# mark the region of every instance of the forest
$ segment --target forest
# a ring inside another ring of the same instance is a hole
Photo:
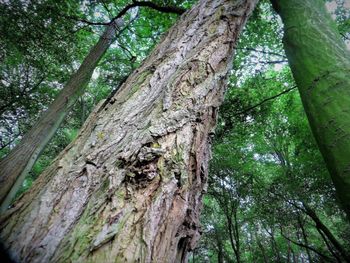
[[[78,262],[107,263],[118,262],[263,263],[350,262],[350,0],[18,0],[0,0],[0,262]]]

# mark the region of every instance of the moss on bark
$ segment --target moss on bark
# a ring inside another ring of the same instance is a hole
[[[323,0],[273,0],[273,5],[282,18],[284,25],[284,45],[293,74],[298,87],[307,116],[312,130],[332,178],[340,201],[349,218],[350,215],[350,76],[350,54],[341,38],[335,24],[326,10]]]

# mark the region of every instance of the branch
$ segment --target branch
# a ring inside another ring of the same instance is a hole
[[[112,14],[108,7],[108,6],[105,2],[104,0],[101,0],[101,2],[104,8],[108,13],[111,18],[112,16]]]
[[[187,10],[185,9],[180,7],[172,6],[160,6],[152,2],[146,1],[133,1],[133,4],[130,5],[133,5],[142,7],[148,7],[161,12],[166,13],[172,13],[180,15],[184,13]]]
[[[316,249],[312,247],[297,241],[291,239],[285,235],[283,233],[281,228],[280,232],[282,236],[283,237],[287,240],[299,246],[310,250],[314,252],[320,256],[328,260],[331,258],[327,256],[320,252]]]
[[[249,107],[241,111],[234,114],[233,117],[237,117],[242,114],[244,114],[267,102],[276,98],[297,88],[297,86],[293,86],[293,87],[283,91],[271,97],[267,98],[263,100],[257,104]],[[233,126],[232,120],[224,126],[222,131],[217,133],[216,136],[216,138],[222,138],[228,130],[229,131]]]
[[[268,51],[260,50],[253,48],[234,48],[237,50],[243,50],[257,52],[265,54],[278,56],[280,57],[287,58],[286,56],[278,53]]]
[[[5,148],[11,145],[21,134],[22,133],[17,133],[19,134],[15,134],[15,136],[6,143],[4,143],[4,144],[0,146],[0,151],[1,151]],[[2,159],[4,157],[3,155]]]
[[[267,61],[260,61],[259,59],[258,63],[267,64],[275,64],[288,63],[288,60],[281,60]]]
[[[92,25],[96,26],[101,25],[105,26],[111,24],[112,22],[126,14],[129,10],[135,7],[146,7],[165,13],[172,13],[180,15],[184,13],[186,9],[174,6],[161,6],[149,1],[133,1],[133,3],[126,6],[119,12],[117,16],[116,16],[109,22],[95,22],[80,18],[71,16],[68,16],[64,15],[65,18],[71,19],[88,24],[88,25]]]
[[[272,100],[276,98],[293,90],[298,87],[296,86],[294,86],[277,94],[271,97],[267,98],[263,100],[257,104],[245,109],[240,112],[236,113],[235,116],[238,116],[252,110],[268,101]]]

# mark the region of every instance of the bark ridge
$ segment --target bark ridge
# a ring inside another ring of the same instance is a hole
[[[108,103],[101,103],[89,117],[76,140],[67,147],[38,179],[33,188],[16,203],[14,207],[1,217],[1,237],[14,259],[25,262],[187,262],[187,251],[193,249],[200,235],[199,218],[202,197],[206,186],[208,161],[210,157],[210,142],[216,122],[217,110],[222,101],[226,85],[226,78],[231,65],[234,45],[243,26],[256,1],[252,0],[203,0],[183,15],[177,24],[173,26],[148,58],[126,81]]]

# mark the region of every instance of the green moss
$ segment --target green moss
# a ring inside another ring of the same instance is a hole
[[[160,175],[162,178],[165,174],[165,162],[164,157],[160,157],[157,162],[157,167]]]
[[[114,164],[115,164],[115,167],[120,168],[122,168],[124,162],[122,160],[118,159],[117,159]]]
[[[332,19],[325,9],[324,0],[273,0],[274,6],[282,18],[286,30],[284,36],[284,45],[295,80],[298,86],[307,116],[318,145],[325,160],[340,199],[349,217],[350,217],[350,102],[350,81],[348,77],[350,70],[350,53],[347,49]]]
[[[125,190],[123,189],[119,189],[115,194],[117,198],[117,199],[121,201],[125,199]]]
[[[153,148],[161,148],[161,145],[157,142],[153,142],[151,146]]]
[[[180,145],[175,149],[173,149],[172,156],[174,163],[178,164],[183,163],[183,147],[184,146]]]
[[[144,130],[145,130],[149,129],[152,125],[152,123],[150,120],[145,127]]]
[[[128,99],[139,90],[143,83],[146,81],[147,77],[151,75],[153,73],[150,71],[146,70],[138,75],[138,78],[136,82],[132,87],[130,90],[128,95],[127,98]]]
[[[136,176],[135,173],[129,171],[126,173],[126,177],[127,176],[132,178]]]
[[[107,177],[103,182],[101,188],[102,192],[104,192],[108,189],[110,182],[110,181]]]

